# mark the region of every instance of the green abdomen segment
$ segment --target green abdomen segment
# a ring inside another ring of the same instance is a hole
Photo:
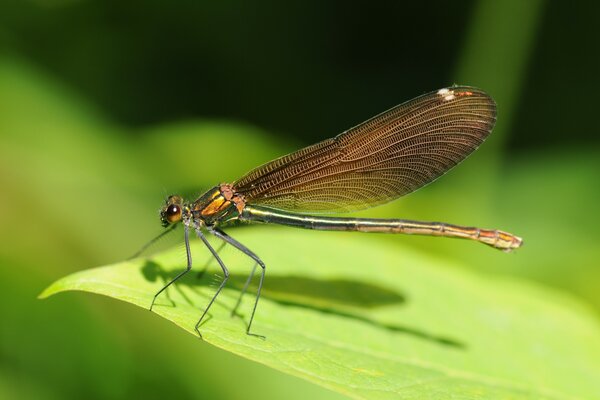
[[[313,216],[291,213],[273,209],[246,205],[240,216],[240,220],[268,223],[272,223],[307,229],[342,231],[377,232],[382,233],[396,233],[459,238],[469,239],[480,242],[501,250],[509,251],[519,247],[523,239],[503,231],[460,226],[441,222],[426,222],[398,219],[380,219]]]

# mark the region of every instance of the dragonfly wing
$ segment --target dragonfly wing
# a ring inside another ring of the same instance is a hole
[[[244,196],[249,204],[261,205],[284,210],[320,213],[354,211],[385,203],[416,190],[439,177],[463,160],[479,146],[491,132],[496,119],[496,106],[492,98],[481,90],[470,87],[455,86],[426,94],[392,108],[341,134],[272,161],[253,170],[232,184],[235,190]]]

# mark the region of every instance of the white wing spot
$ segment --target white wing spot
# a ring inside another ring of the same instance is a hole
[[[437,91],[438,95],[443,96],[443,98],[445,101],[449,101],[454,99],[456,97],[454,93],[454,91],[448,89],[448,88],[444,88]]]

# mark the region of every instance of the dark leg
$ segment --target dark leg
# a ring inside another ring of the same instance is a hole
[[[249,276],[246,281],[235,305],[231,312],[231,317],[235,316],[240,305],[243,297],[246,292],[249,285],[250,284],[256,269],[258,265],[256,262],[253,267]],[[204,268],[198,272],[197,277],[199,280],[203,276],[207,269],[210,262],[214,257],[211,256],[205,264]],[[216,250],[217,253],[220,253],[223,248],[228,244],[224,240]]]
[[[138,251],[126,260],[130,260],[136,258],[142,254],[146,249],[166,235],[171,232],[176,228],[177,224],[174,224],[169,227],[154,238],[141,247]]]
[[[258,337],[264,339],[265,337],[261,335],[255,334],[251,332],[251,327],[253,320],[254,316],[260,296],[265,274],[266,266],[259,257],[246,247],[240,243],[217,228],[212,228],[208,230],[211,233],[235,247],[242,252],[251,258],[257,263],[261,266],[261,275],[259,283],[256,297],[254,305],[250,319],[248,324],[246,333],[249,335]]]
[[[187,225],[184,225],[184,237],[186,250],[187,260],[187,265],[186,269],[180,273],[161,289],[155,294],[150,307],[149,310],[152,311],[153,306],[157,297],[166,289],[180,278],[191,270],[192,265],[192,261],[190,248],[189,243],[189,229]]]
[[[201,339],[202,336],[199,330],[199,327],[204,317],[205,316],[229,278],[229,272],[227,268],[221,259],[205,237],[199,228],[196,228],[197,235],[204,243],[218,262],[221,267],[224,274],[223,280],[198,321],[195,327],[195,329],[198,334]]]
[[[197,279],[200,279],[206,272],[211,261],[214,257],[211,255],[204,265],[203,269],[197,273]],[[217,253],[220,253],[223,248],[226,244],[226,242],[223,242],[216,250]]]
[[[235,305],[231,312],[231,317],[235,316],[240,305],[243,297],[246,292],[255,272],[256,268],[258,265],[258,263],[255,263],[251,271],[251,272],[246,281]],[[224,244],[227,242],[223,242]]]

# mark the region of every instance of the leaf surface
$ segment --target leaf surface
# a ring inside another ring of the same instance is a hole
[[[261,256],[267,267],[264,289],[253,326],[254,331],[267,337],[265,341],[245,334],[245,326],[253,301],[252,287],[240,309],[241,319],[229,316],[253,262],[234,249],[224,249],[222,255],[231,272],[231,279],[201,327],[204,340],[220,348],[356,398],[383,399],[391,398],[516,399],[592,399],[600,393],[600,330],[596,317],[583,305],[566,295],[518,280],[476,274],[458,265],[403,247],[401,237],[396,241],[379,241],[378,235],[315,232],[275,227],[230,228],[230,233]],[[185,257],[181,247],[155,256],[82,271],[58,280],[40,295],[46,297],[62,291],[79,290],[110,296],[147,309],[155,292],[185,267]],[[158,298],[153,311],[194,335],[194,325],[214,292],[222,276],[219,268],[199,241],[193,241],[194,269]],[[519,254],[496,253],[508,263]]]

